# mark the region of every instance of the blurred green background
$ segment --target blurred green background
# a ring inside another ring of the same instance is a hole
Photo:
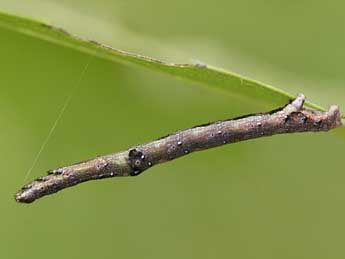
[[[24,182],[25,174],[90,57],[82,53],[0,28],[0,147],[1,167],[0,204],[1,208],[0,239],[0,258],[242,258],[344,258],[345,179],[343,162],[345,139],[330,133],[285,135],[239,143],[191,155],[154,168],[139,177],[117,178],[86,183],[45,198],[30,205],[16,204],[12,195]],[[193,62],[197,60],[237,72],[294,93],[303,92],[313,101],[326,106],[334,103],[343,106],[345,95],[345,22],[343,1],[193,1],[124,0],[104,1],[20,1],[0,0],[0,10],[48,21],[73,33],[96,40],[120,49],[150,56],[171,62]],[[146,70],[113,63],[94,57],[71,102],[29,178],[30,180],[45,173],[49,169],[108,153],[119,151],[179,129],[206,122],[263,110],[245,100],[237,100],[194,84]]]

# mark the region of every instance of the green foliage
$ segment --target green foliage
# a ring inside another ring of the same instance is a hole
[[[50,41],[60,45],[65,46],[103,58],[116,62],[139,65],[150,69],[172,75],[178,78],[191,80],[205,85],[211,88],[219,89],[231,96],[242,99],[251,98],[251,102],[266,102],[275,105],[281,105],[286,103],[294,96],[284,91],[269,85],[249,79],[239,75],[212,66],[201,64],[170,64],[151,58],[118,50],[110,47],[105,46],[95,41],[82,39],[70,34],[62,29],[54,27],[43,22],[39,22],[31,19],[0,13],[0,26],[44,40]],[[310,102],[305,103],[314,108],[324,110],[323,108]]]

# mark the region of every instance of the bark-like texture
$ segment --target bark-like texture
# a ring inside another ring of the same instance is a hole
[[[43,176],[24,186],[15,196],[17,202],[30,203],[41,197],[57,192],[65,188],[90,180],[119,176],[136,176],[152,166],[161,163],[172,160],[195,151],[203,150],[222,145],[259,137],[268,136],[285,133],[326,131],[341,126],[341,118],[339,110],[337,106],[331,106],[328,112],[305,109],[303,107],[305,96],[300,93],[296,99],[282,108],[266,113],[245,116],[240,118],[231,119],[207,124],[180,131],[174,133],[151,142],[133,147],[125,151],[96,158],[91,160],[49,171],[47,176]]]

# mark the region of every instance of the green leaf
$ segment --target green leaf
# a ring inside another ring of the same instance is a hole
[[[212,89],[217,89],[233,97],[249,100],[253,102],[269,104],[273,106],[283,105],[295,96],[280,89],[254,80],[249,79],[234,73],[208,65],[200,64],[175,64],[165,63],[156,59],[115,49],[113,48],[91,40],[86,40],[43,22],[4,13],[0,13],[0,26],[18,32],[74,49],[116,62],[137,65],[153,70],[174,76],[181,79],[186,79],[203,84]],[[321,110],[326,110],[322,107],[312,102],[305,102],[309,107]]]

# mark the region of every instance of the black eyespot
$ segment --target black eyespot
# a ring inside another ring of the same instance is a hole
[[[132,170],[130,174],[131,176],[135,176],[139,175],[142,171],[146,169],[147,167],[144,162],[145,158],[146,158],[144,154],[136,149],[131,149],[128,154],[129,156],[129,164]]]
[[[140,153],[135,149],[131,149],[129,152],[129,157],[134,157],[138,155],[136,154]]]

